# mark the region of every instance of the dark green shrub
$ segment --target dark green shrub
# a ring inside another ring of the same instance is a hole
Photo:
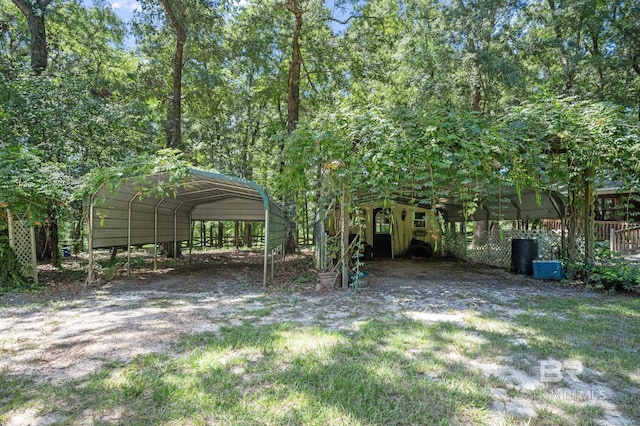
[[[640,265],[629,262],[616,253],[611,252],[608,247],[602,246],[597,246],[595,253],[595,264],[585,265],[582,268],[584,272],[585,282],[589,287],[600,289],[607,291],[619,291],[623,290],[633,292],[640,292]]]

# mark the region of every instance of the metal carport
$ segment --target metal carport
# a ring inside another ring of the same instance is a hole
[[[260,221],[265,222],[265,238],[263,286],[267,283],[269,253],[285,242],[285,219],[283,210],[255,182],[207,171],[191,168],[186,175],[177,182],[173,182],[168,172],[121,180],[116,190],[104,185],[84,203],[88,208],[88,229],[89,269],[87,281],[93,281],[94,262],[93,249],[126,245],[130,265],[131,245],[174,242],[174,248],[178,241],[191,241],[193,220],[208,220],[233,221],[237,220]],[[165,196],[154,196],[160,186],[166,188]],[[157,256],[154,252],[154,265]]]

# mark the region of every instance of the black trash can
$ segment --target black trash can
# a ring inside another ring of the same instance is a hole
[[[512,271],[518,274],[533,275],[533,260],[537,258],[538,254],[538,242],[534,239],[513,239],[511,247],[511,261]]]

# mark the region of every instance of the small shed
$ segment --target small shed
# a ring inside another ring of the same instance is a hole
[[[131,246],[145,244],[174,243],[174,249],[179,241],[192,241],[192,228],[194,220],[247,221],[263,221],[265,226],[264,269],[263,285],[267,284],[268,263],[269,255],[285,241],[285,215],[283,209],[274,202],[259,185],[252,181],[198,169],[190,168],[185,179],[177,183],[171,182],[169,173],[160,173],[137,178],[123,179],[115,190],[104,185],[87,199],[85,204],[88,209],[89,261],[89,282],[93,280],[93,249],[126,245],[129,258]],[[169,190],[169,195],[153,196],[153,189],[165,185]]]
[[[436,247],[438,238],[441,233],[440,224],[431,206],[424,203],[418,203],[407,197],[399,195],[385,199],[381,199],[374,194],[362,194],[357,194],[357,203],[364,226],[362,237],[365,243],[372,248],[373,258],[391,258],[408,254],[410,247],[415,240],[427,243],[432,247]],[[338,209],[329,217],[328,228],[331,233],[336,233],[339,228],[340,214]],[[349,231],[352,238],[358,230],[351,224]]]

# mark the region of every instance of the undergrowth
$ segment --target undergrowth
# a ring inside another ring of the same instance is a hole
[[[582,271],[585,277],[585,282],[587,286],[593,288],[611,292],[619,291],[640,292],[640,266],[629,262],[617,253],[611,252],[607,247],[601,246],[597,246],[595,252],[595,262],[592,264],[586,264],[582,266]]]
[[[4,233],[0,231],[0,293],[3,293],[17,291],[25,291],[37,289],[37,284],[27,279],[22,275],[20,262],[14,251],[10,246],[8,236]]]

